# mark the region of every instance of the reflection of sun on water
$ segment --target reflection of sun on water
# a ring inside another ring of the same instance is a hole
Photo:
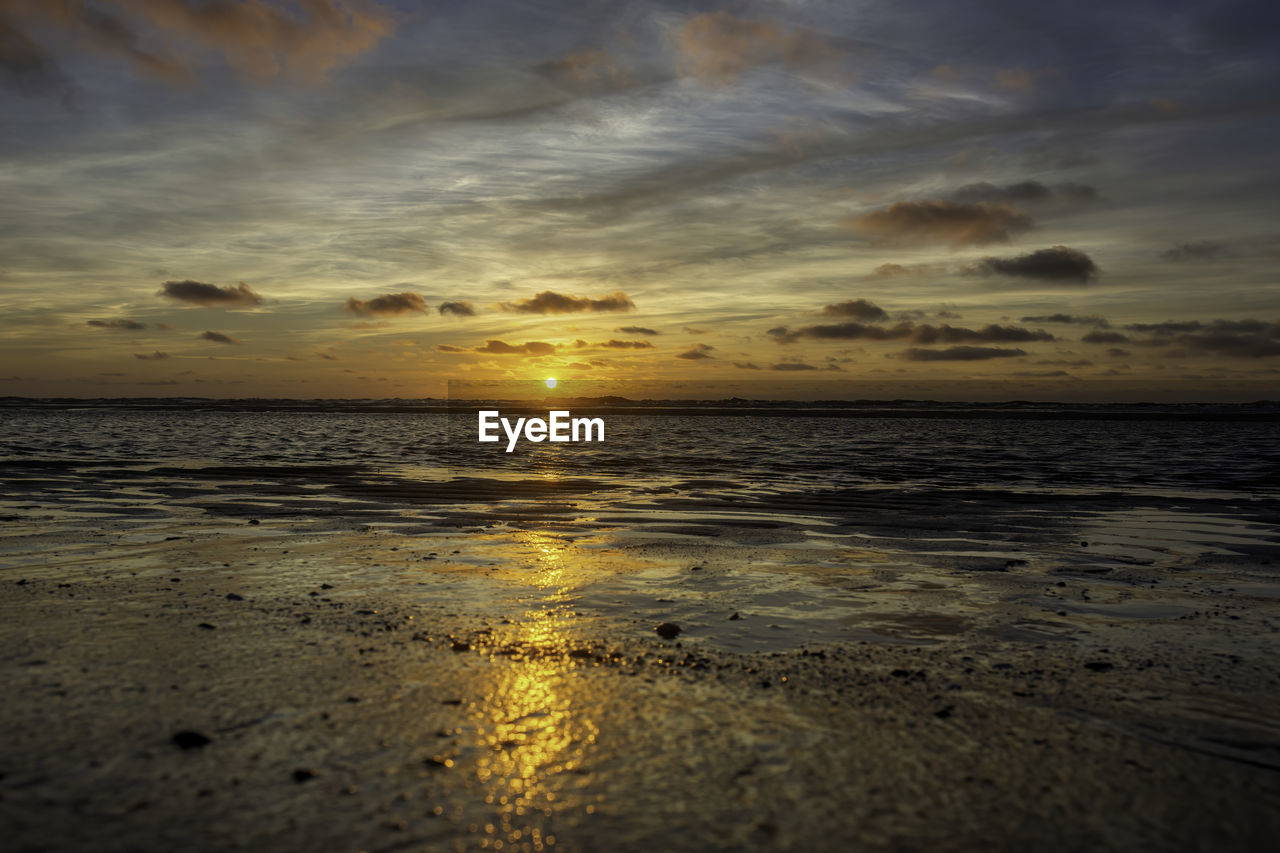
[[[512,640],[524,650],[523,658],[514,662],[498,662],[499,674],[483,703],[477,734],[487,750],[477,761],[476,776],[487,787],[486,802],[499,807],[499,824],[485,826],[486,835],[494,836],[495,849],[504,840],[509,849],[540,848],[554,843],[554,836],[542,836],[544,819],[569,804],[563,802],[567,787],[561,774],[579,772],[599,732],[595,724],[576,710],[571,699],[573,673],[565,630],[571,623],[570,612],[564,606],[562,593],[552,596],[546,609],[529,611]]]
[[[572,541],[545,531],[523,530],[516,535],[524,557],[521,563],[531,571],[524,577],[537,592],[524,596],[530,607],[502,640],[507,653],[492,657],[493,678],[482,702],[476,706],[476,732],[483,749],[476,763],[476,775],[485,790],[485,802],[497,808],[499,818],[483,827],[482,847],[510,850],[555,848],[553,816],[590,813],[596,806],[586,765],[600,733],[595,723],[584,715],[579,694],[583,688],[574,644],[577,618],[572,593]]]

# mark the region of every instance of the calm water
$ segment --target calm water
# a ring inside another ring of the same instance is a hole
[[[503,443],[478,445],[473,417],[459,415],[89,411],[6,411],[0,424],[0,459],[6,476],[29,470],[78,471],[181,467],[196,478],[201,467],[290,468],[294,477],[322,486],[334,477],[367,475],[430,482],[460,477],[592,479],[628,491],[714,479],[716,489],[794,491],[877,487],[1172,494],[1217,494],[1256,498],[1280,496],[1280,423],[1104,420],[773,417],[733,416],[609,416],[604,444],[520,444],[508,454]]]
[[[713,626],[717,641],[734,648],[780,648],[805,640],[841,638],[931,641],[980,624],[996,635],[1041,640],[1075,631],[1063,612],[1091,625],[1097,619],[1178,619],[1205,606],[1187,598],[1186,571],[1222,567],[1219,586],[1272,599],[1280,549],[1280,423],[1258,421],[886,418],[610,415],[604,444],[480,445],[472,416],[438,414],[154,412],[100,410],[9,410],[0,429],[0,516],[7,522],[0,554],[26,575],[49,563],[47,552],[83,543],[88,565],[112,542],[184,543],[197,527],[216,538],[237,532],[291,537],[263,566],[313,581],[316,572],[361,569],[363,582],[404,583],[394,568],[424,550],[451,570],[430,576],[432,600],[477,599],[458,571],[514,571],[522,578],[564,587],[562,608],[630,624],[636,618]],[[360,545],[328,550],[331,568],[290,564],[290,550],[313,534],[354,535]],[[722,616],[737,609],[769,622],[767,633],[748,620],[725,624]],[[162,568],[172,559],[161,547],[154,555]],[[223,564],[183,552],[186,562]],[[389,543],[372,550],[361,536]]]

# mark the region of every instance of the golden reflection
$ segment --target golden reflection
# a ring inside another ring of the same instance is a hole
[[[599,732],[594,722],[584,716],[574,699],[575,662],[570,654],[572,615],[561,594],[550,597],[543,608],[528,611],[509,638],[509,646],[519,652],[513,659],[494,658],[497,677],[477,710],[477,732],[483,751],[477,762],[477,777],[486,790],[485,801],[498,807],[499,820],[482,828],[497,850],[501,842],[513,849],[541,850],[554,844],[554,837],[543,836],[544,818],[561,809],[582,807],[577,803],[565,802],[577,786],[566,783],[566,774],[580,774]]]
[[[566,580],[567,552],[571,543],[559,536],[538,530],[520,530],[515,537],[516,541],[524,547],[533,560],[535,570],[530,578],[532,585],[542,589],[561,588]]]

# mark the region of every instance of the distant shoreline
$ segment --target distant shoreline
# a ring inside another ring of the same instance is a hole
[[[521,400],[369,399],[340,399],[84,398],[40,398],[0,397],[0,411],[73,411],[80,410],[218,412],[248,413],[273,412],[375,414],[447,414],[474,415],[480,410],[500,403],[504,410],[524,414],[572,406],[575,412],[592,415],[677,416],[998,419],[1103,420],[1280,421],[1280,401],[1261,400],[1249,403],[1067,403],[1022,401],[980,402],[920,400],[837,400],[809,401],[728,399],[712,400],[634,400],[618,397],[549,397],[542,401]]]

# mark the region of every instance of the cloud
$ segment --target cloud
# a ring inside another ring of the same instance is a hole
[[[1128,336],[1118,332],[1095,330],[1084,335],[1081,339],[1082,342],[1094,344],[1117,344],[1126,343],[1130,340]]]
[[[192,280],[166,281],[157,293],[175,300],[205,307],[252,307],[262,304],[264,300],[245,283],[240,281],[236,286],[224,287]]]
[[[891,278],[908,276],[913,274],[913,270],[901,264],[895,263],[885,263],[876,267],[870,275],[874,278]]]
[[[676,358],[688,360],[693,360],[712,359],[715,357],[709,354],[714,348],[713,346],[701,343],[697,343],[689,349],[675,356]]]
[[[1022,67],[997,70],[994,77],[994,83],[999,88],[1021,92],[1029,92],[1035,87],[1035,80],[1033,74]]]
[[[759,65],[781,62],[792,68],[816,67],[835,62],[844,54],[819,34],[810,30],[785,30],[779,23],[738,18],[724,10],[690,16],[674,33],[673,39],[681,58],[683,72],[715,82],[726,82]]]
[[[910,348],[898,354],[898,357],[911,361],[961,361],[984,360],[996,358],[1025,356],[1026,352],[1020,349],[1013,349],[986,347],[962,346],[956,346],[942,350],[915,348]]]
[[[636,326],[624,326],[616,329],[614,331],[627,334],[660,335],[660,332],[651,328]]]
[[[200,339],[223,344],[240,344],[239,340],[222,333],[213,331],[206,331],[199,335]]]
[[[760,370],[761,368],[753,362],[733,362],[733,366],[736,368],[750,370]]]
[[[167,352],[156,351],[151,354],[137,353],[133,354],[135,358],[141,360],[163,360],[168,359],[171,357]]]
[[[988,257],[970,267],[967,272],[971,274],[997,275],[1028,278],[1057,282],[1068,281],[1086,283],[1098,277],[1099,270],[1093,260],[1082,251],[1059,245],[1010,258]]]
[[[1128,330],[1159,335],[1166,335],[1202,331],[1255,334],[1262,334],[1280,338],[1280,323],[1264,321],[1254,319],[1238,320],[1215,319],[1206,323],[1198,320],[1182,321],[1169,321],[1151,324],[1136,323],[1123,326]]]
[[[465,348],[447,344],[438,344],[433,348],[437,351],[443,353],[464,353],[469,351]]]
[[[1160,253],[1159,257],[1169,262],[1190,262],[1212,260],[1229,256],[1231,252],[1230,247],[1224,243],[1211,240],[1201,240],[1203,241],[1182,242],[1167,250]]]
[[[884,209],[844,220],[842,224],[856,232],[891,242],[918,244],[941,242],[948,243],[954,248],[1004,242],[1035,227],[1034,221],[1026,214],[1008,205],[995,205],[986,203],[968,204],[939,199],[911,202],[898,202]]]
[[[821,312],[824,316],[841,317],[849,317],[859,320],[871,322],[880,322],[888,319],[889,315],[880,307],[864,299],[860,299],[825,305]]]
[[[615,57],[606,51],[598,49],[588,49],[557,59],[543,61],[536,65],[533,70],[551,80],[576,87],[611,87],[620,85],[626,82],[628,75],[626,71],[619,68],[619,64]]]
[[[16,65],[18,82],[47,88],[60,80],[61,74],[49,48],[35,45],[31,33],[49,37],[75,60],[83,49],[125,61],[135,73],[175,84],[190,84],[197,79],[196,70],[205,53],[217,54],[244,78],[260,80],[283,75],[313,81],[368,50],[392,31],[392,14],[371,0],[307,0],[297,3],[274,0],[244,0],[240,2],[189,0],[116,0],[110,13],[100,3],[6,0],[7,21],[0,23],[0,69]]]
[[[1029,323],[1047,323],[1092,325],[1102,328],[1108,328],[1110,324],[1106,319],[1098,315],[1071,315],[1056,313],[1058,314],[1021,317],[1020,322]]]
[[[769,365],[769,369],[773,371],[812,371],[819,370],[820,368],[801,362],[784,362]]]
[[[129,330],[142,330],[148,327],[144,324],[130,319],[122,318],[112,318],[110,319],[93,319],[86,321],[86,325],[98,328]]]
[[[1019,327],[991,324],[976,330],[944,324],[937,326],[902,322],[890,327],[874,326],[856,322],[839,324],[824,324],[807,326],[792,330],[787,327],[776,327],[765,332],[779,343],[788,344],[803,339],[826,340],[907,340],[923,344],[947,343],[1014,342],[1053,341],[1055,336],[1041,329],[1032,330]]]
[[[638,340],[633,341],[612,339],[608,341],[596,344],[597,347],[609,349],[625,350],[654,349],[654,345],[648,341]]]
[[[1233,357],[1260,358],[1280,355],[1280,322],[1270,322],[1253,319],[1239,320],[1216,319],[1211,321],[1171,321],[1153,324],[1128,324],[1125,328],[1134,331],[1150,333],[1153,337],[1133,342],[1147,346],[1176,346],[1187,352],[1210,353]]]
[[[352,297],[345,302],[345,310],[361,316],[395,316],[408,313],[425,313],[428,309],[421,295],[410,292],[381,295],[365,302]]]
[[[973,183],[961,187],[951,195],[955,200],[963,203],[1030,204],[1057,201],[1069,203],[1086,203],[1098,200],[1098,192],[1093,186],[1072,182],[1059,183],[1051,187],[1034,180],[1030,180],[999,186],[986,182]]]
[[[519,313],[546,314],[559,314],[589,312],[623,312],[634,309],[635,305],[625,293],[620,291],[595,299],[587,297],[578,297],[562,294],[547,290],[537,294],[532,298],[518,301],[501,303],[502,309]]]
[[[553,354],[556,348],[554,344],[538,341],[525,342],[519,345],[511,345],[500,340],[488,339],[484,346],[474,348],[473,352],[498,355],[512,355],[541,356]]]
[[[474,316],[476,312],[472,303],[465,301],[455,301],[453,302],[444,302],[439,305],[437,310],[440,315],[450,314],[456,316]]]
[[[991,324],[976,330],[943,324],[936,327],[928,325],[917,326],[911,335],[913,342],[928,344],[940,343],[984,342],[999,343],[1045,341],[1055,341],[1054,335],[1040,329],[1031,330],[1019,327]]]
[[[14,24],[0,16],[0,81],[26,95],[58,95],[65,99],[69,98],[73,88],[71,82],[51,53],[31,39]]]

